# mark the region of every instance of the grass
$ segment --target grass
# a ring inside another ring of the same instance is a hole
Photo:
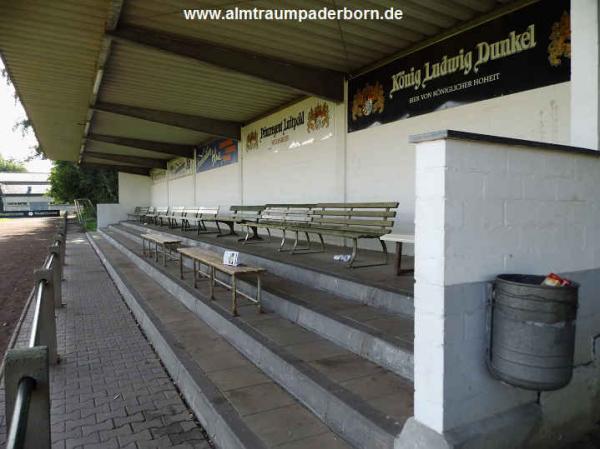
[[[84,226],[86,231],[96,231],[97,227],[97,223],[96,219],[88,219],[87,221],[86,219]]]

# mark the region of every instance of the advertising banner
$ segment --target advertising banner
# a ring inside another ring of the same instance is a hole
[[[242,139],[245,150],[249,152],[259,150],[266,149],[275,151],[293,149],[331,138],[335,133],[335,122],[334,118],[335,104],[315,98],[310,98],[291,106],[280,113],[274,114],[253,123],[242,130]]]
[[[153,182],[160,182],[165,180],[167,175],[167,170],[159,169],[156,168],[151,170],[150,175]]]
[[[348,132],[482,100],[568,81],[570,77],[570,2],[566,0],[542,0],[424,48],[351,80],[349,86]]]
[[[183,158],[177,158],[167,162],[167,170],[169,174],[169,178],[173,179],[193,174],[193,159]]]
[[[199,146],[196,150],[196,173],[213,169],[234,163],[238,161],[238,142],[232,139],[217,139],[207,144]]]
[[[30,217],[28,218],[35,217],[56,217],[60,216],[60,210],[36,210],[34,211],[14,211],[0,212],[0,218],[17,218]]]

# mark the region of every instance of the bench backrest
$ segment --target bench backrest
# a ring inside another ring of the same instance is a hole
[[[236,219],[251,220],[256,220],[259,218],[260,214],[265,207],[264,205],[244,206],[239,205],[235,205],[230,207],[230,211],[232,216]]]
[[[133,215],[137,215],[140,214],[141,211],[141,207],[137,206],[138,207],[135,207],[132,213]]]
[[[157,207],[155,211],[155,214],[158,215],[163,215],[168,214],[169,210],[169,208],[167,207]]]
[[[218,206],[214,207],[202,207],[198,208],[198,212],[197,216],[200,217],[207,218],[214,217],[218,214],[219,208]]]
[[[183,211],[183,215],[186,217],[193,217],[197,216],[198,210],[198,208],[185,208]]]
[[[377,202],[367,203],[363,202],[359,203],[317,203],[310,213],[312,217],[311,224],[315,226],[320,226],[359,231],[388,233],[391,232],[396,214],[397,202]]]
[[[139,208],[138,212],[135,212],[136,214],[143,215],[149,212],[150,208],[148,207],[139,207]]]
[[[264,210],[260,213],[259,221],[266,221],[288,223],[307,222],[311,220],[310,210],[316,205],[312,204],[267,204]]]
[[[174,216],[183,216],[185,208],[183,207],[173,207],[170,209],[170,213],[167,215]]]

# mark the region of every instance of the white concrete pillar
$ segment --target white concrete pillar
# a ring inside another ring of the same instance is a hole
[[[600,44],[599,34],[600,14],[600,8],[598,0],[571,0],[571,124],[571,145],[600,150]]]

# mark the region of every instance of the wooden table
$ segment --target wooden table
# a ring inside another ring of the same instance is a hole
[[[180,277],[184,280],[184,256],[189,258],[193,261],[194,288],[197,287],[198,274],[209,278],[210,300],[214,300],[214,290],[215,282],[220,284],[231,290],[232,298],[231,312],[233,316],[238,316],[237,303],[237,295],[242,296],[258,306],[259,313],[262,313],[261,297],[261,275],[265,270],[262,268],[252,267],[243,265],[237,266],[223,265],[222,258],[218,254],[195,247],[177,248],[180,256]],[[237,289],[237,276],[247,274],[252,274],[256,275],[257,282],[256,291],[256,297],[254,298]],[[229,275],[231,280],[229,284],[216,278],[215,271]],[[201,265],[208,266],[208,272],[206,273],[201,270]]]
[[[155,261],[158,262],[159,258],[159,247],[163,257],[163,265],[166,266],[167,262],[167,258],[174,260],[178,259],[173,254],[172,250],[176,248],[182,241],[173,237],[168,237],[158,234],[141,234],[142,242],[142,247],[143,255],[150,257],[152,255],[151,248],[153,243],[155,246]]]
[[[403,234],[389,233],[391,234],[386,234],[380,237],[380,240],[387,242],[396,242],[396,274],[399,275],[414,272],[414,268],[412,269],[401,269],[401,262],[403,243],[415,244],[415,238],[414,234]]]

